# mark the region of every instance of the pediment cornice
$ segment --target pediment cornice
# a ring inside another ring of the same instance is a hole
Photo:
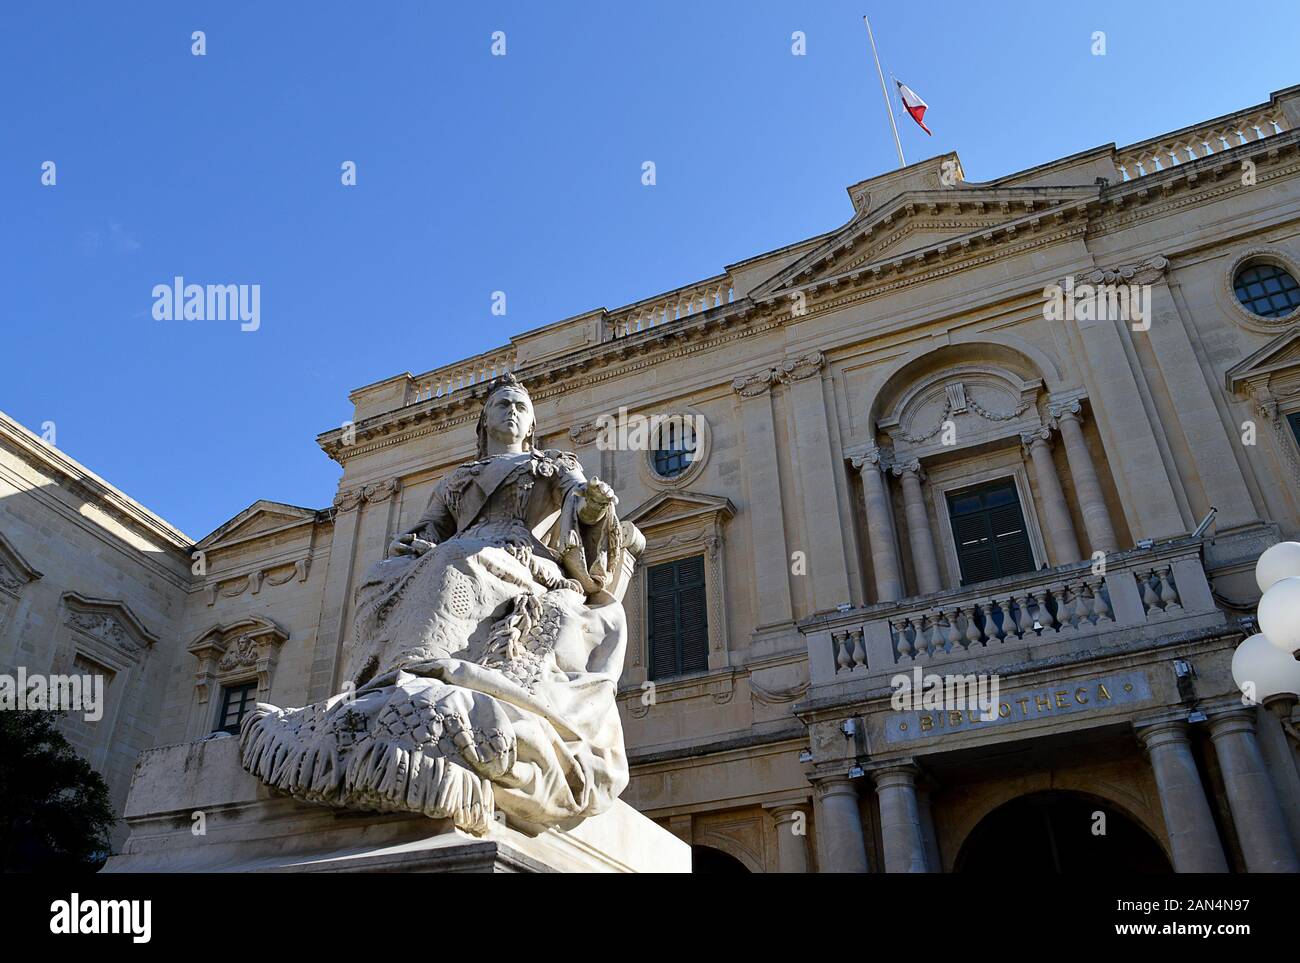
[[[1073,216],[1086,216],[1088,204],[1096,201],[1101,190],[1097,187],[1042,188],[1038,187],[993,188],[959,186],[945,189],[909,191],[870,212],[857,217],[812,250],[754,289],[750,296],[758,302],[821,282],[852,280],[854,271],[872,273],[898,262],[905,262],[928,253],[944,254],[953,246],[966,251],[973,243],[994,241],[1023,231],[1030,232]],[[923,230],[947,232],[951,237],[881,257],[911,234]]]
[[[220,526],[195,545],[195,549],[206,551],[231,545],[251,538],[267,536],[301,525],[315,522],[321,513],[317,510],[261,499],[249,506]]]
[[[159,641],[159,637],[147,629],[125,601],[84,596],[74,591],[64,592],[61,598],[64,621],[84,633],[99,640],[132,657],[152,647]]]
[[[719,522],[725,521],[735,516],[735,507],[727,497],[683,490],[671,490],[658,493],[624,516],[624,520],[631,522],[644,531],[651,531],[656,528],[707,518]]]
[[[1253,388],[1265,387],[1274,375],[1286,372],[1300,372],[1300,323],[1277,336],[1225,372],[1225,384],[1230,392],[1236,394],[1250,392]]]
[[[31,582],[43,577],[42,573],[31,566],[17,549],[1,531],[0,533],[0,588],[8,589],[12,592]]]

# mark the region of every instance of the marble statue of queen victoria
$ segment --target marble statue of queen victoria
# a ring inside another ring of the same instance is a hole
[[[572,826],[612,805],[629,778],[615,694],[628,638],[621,598],[645,539],[616,516],[617,497],[595,476],[588,482],[574,454],[533,448],[535,425],[531,399],[522,385],[509,374],[490,386],[478,424],[478,459],[453,470],[437,483],[423,515],[362,578],[355,595],[355,618],[341,694],[296,710],[260,704],[242,722],[241,764],[264,783],[300,799],[356,810],[416,813],[452,821],[466,832],[485,834],[497,812],[527,834]]]

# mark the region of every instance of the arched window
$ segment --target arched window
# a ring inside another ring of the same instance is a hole
[[[1233,281],[1234,293],[1241,304],[1250,312],[1260,317],[1273,318],[1285,317],[1300,307],[1300,285],[1292,275],[1283,268],[1269,262],[1254,262],[1243,266],[1236,274]]]

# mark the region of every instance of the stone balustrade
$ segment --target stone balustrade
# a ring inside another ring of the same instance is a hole
[[[857,677],[888,675],[913,666],[943,665],[946,669],[985,655],[1004,658],[1014,650],[1075,641],[1093,648],[1111,632],[1171,631],[1169,627],[1183,618],[1223,618],[1212,597],[1200,558],[1199,542],[1185,541],[1109,554],[1103,572],[1083,562],[881,604],[847,613],[807,620],[801,627],[808,640],[813,685],[840,682]]]
[[[613,339],[641,332],[730,303],[734,295],[731,277],[721,275],[658,296],[611,313],[607,320],[607,338]]]
[[[1114,162],[1126,181],[1150,174],[1203,157],[1221,153],[1237,146],[1287,131],[1288,127],[1281,105],[1269,103],[1167,134],[1117,150]]]
[[[516,349],[512,345],[493,350],[459,362],[411,378],[406,397],[406,404],[444,397],[477,384],[482,384],[513,370],[515,366]]]

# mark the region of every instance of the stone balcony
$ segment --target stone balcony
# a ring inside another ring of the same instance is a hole
[[[1202,563],[1200,540],[1184,539],[1155,546],[1112,553],[1100,574],[1087,561],[806,619],[799,625],[808,642],[811,685],[875,690],[887,685],[891,676],[917,667],[942,674],[994,671],[1001,666],[1073,654],[1110,650],[1142,638],[1178,636],[1227,625],[1227,615],[1215,604]]]

